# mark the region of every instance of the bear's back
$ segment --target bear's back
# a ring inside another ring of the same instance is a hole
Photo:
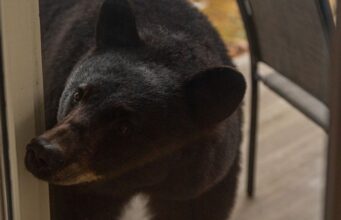
[[[193,39],[202,42],[210,41],[209,43],[212,48],[208,48],[219,54],[229,65],[230,63],[225,47],[219,36],[206,17],[201,13],[191,4],[186,0],[130,0],[139,29],[148,28],[164,28],[173,33],[184,33]],[[84,41],[93,46],[94,42],[88,40],[94,37],[96,27],[96,23],[99,10],[104,0],[61,0],[57,1],[51,0],[40,0],[40,9],[41,23],[43,39],[50,45],[56,42],[61,43],[61,35],[66,32],[70,32],[77,35],[78,39],[74,39],[80,42]]]
[[[139,26],[143,26],[146,24],[155,24],[166,28],[173,33],[184,33],[191,37],[193,40],[204,43],[208,41],[212,48],[208,48],[219,54],[225,60],[229,60],[225,46],[217,32],[208,20],[206,16],[199,12],[197,8],[196,8],[186,0],[132,0],[132,1]],[[230,61],[228,61],[229,65]]]

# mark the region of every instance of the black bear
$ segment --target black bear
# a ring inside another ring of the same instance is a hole
[[[221,39],[206,17],[185,0],[40,0],[41,24],[43,43],[43,66],[44,72],[47,131],[28,144],[25,160],[28,170],[37,177],[51,183],[52,220],[113,220],[119,217],[125,204],[136,194],[141,193],[149,197],[148,209],[154,220],[223,220],[227,218],[234,202],[239,165],[239,149],[241,141],[241,112],[240,107],[246,88],[243,76],[235,70]]]

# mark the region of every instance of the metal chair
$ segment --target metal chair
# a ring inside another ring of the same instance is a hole
[[[250,48],[251,66],[251,113],[248,166],[247,192],[249,197],[253,197],[254,193],[256,153],[257,131],[258,103],[258,82],[262,82],[273,91],[286,100],[327,132],[329,127],[328,91],[329,87],[328,77],[330,43],[331,33],[334,27],[332,14],[328,0],[238,0],[239,7],[244,23],[248,38]],[[259,63],[264,63],[272,68],[275,71],[264,73],[259,68]]]

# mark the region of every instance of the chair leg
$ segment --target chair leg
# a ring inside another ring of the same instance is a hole
[[[249,143],[248,162],[248,167],[247,188],[247,194],[249,198],[253,198],[254,196],[255,180],[256,163],[257,139],[257,132],[258,110],[258,81],[256,77],[256,68],[252,68],[252,80],[251,107],[250,129]]]

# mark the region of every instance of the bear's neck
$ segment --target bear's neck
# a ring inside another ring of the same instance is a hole
[[[50,201],[53,206],[52,212],[53,220],[73,220],[78,219],[95,220],[102,219],[111,220],[116,219],[121,213],[124,206],[129,200],[132,196],[119,196],[107,195],[90,190],[86,190],[82,187],[70,187],[54,186],[50,186],[51,196]]]

